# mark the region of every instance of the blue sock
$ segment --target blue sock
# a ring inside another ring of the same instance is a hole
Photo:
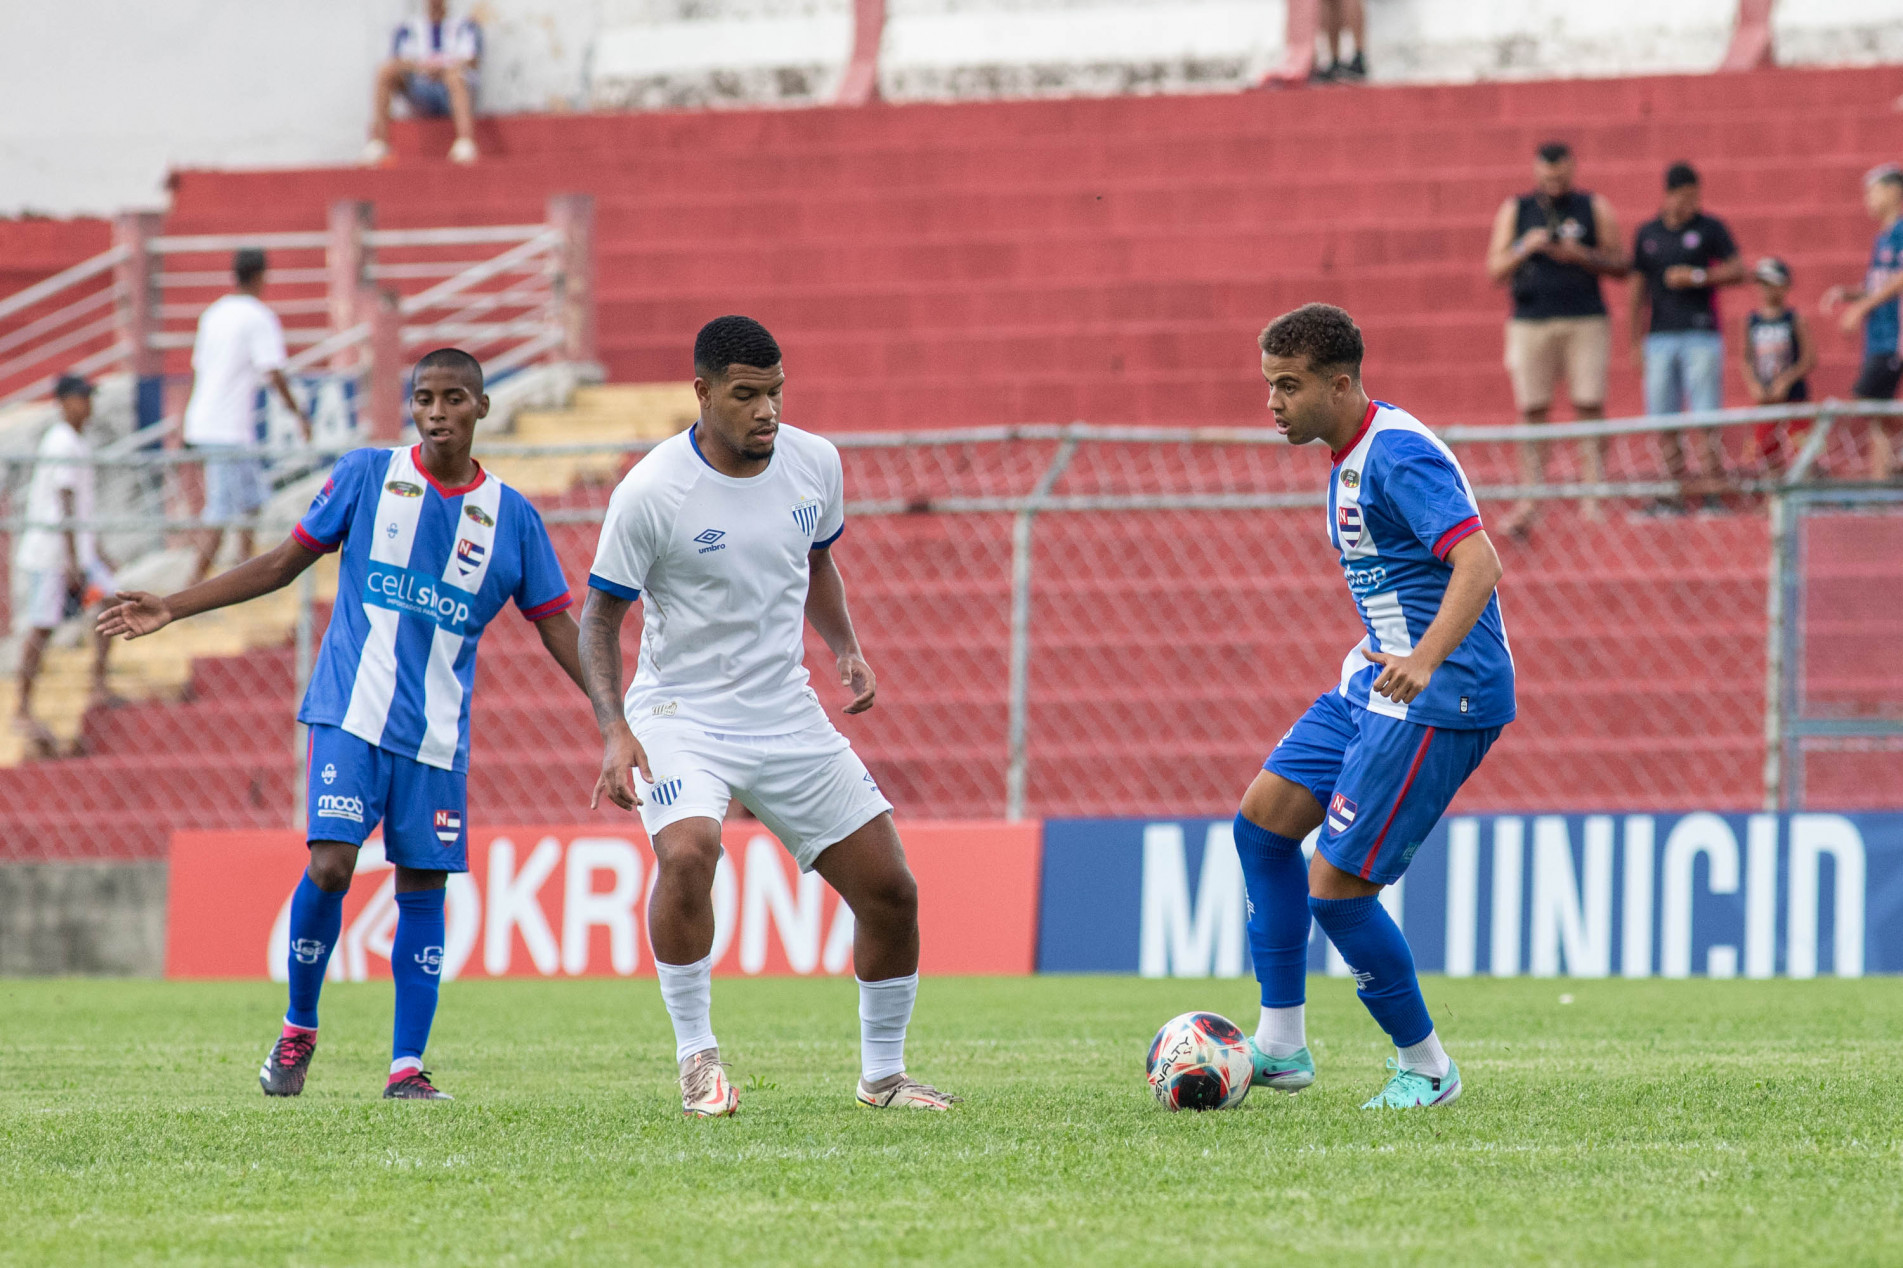
[[[1355,974],[1358,996],[1398,1049],[1423,1042],[1434,1029],[1420,990],[1411,951],[1401,931],[1379,902],[1376,895],[1359,898],[1332,900],[1311,897],[1308,902],[1316,920]]]
[[[395,894],[399,915],[391,952],[395,994],[393,1061],[408,1058],[420,1060],[426,1046],[437,1005],[445,937],[445,890],[434,889]]]
[[[1247,926],[1255,973],[1260,985],[1262,1006],[1274,1009],[1304,1005],[1310,925],[1307,872],[1298,839],[1272,833],[1237,813],[1233,832],[1251,910]]]
[[[289,1005],[285,1020],[291,1025],[312,1029],[318,1026],[317,1006],[328,963],[340,934],[345,891],[330,892],[319,888],[306,872],[294,892],[289,920],[289,948],[287,960],[289,992]]]

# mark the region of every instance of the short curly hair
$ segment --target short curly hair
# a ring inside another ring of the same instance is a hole
[[[1264,354],[1281,358],[1304,357],[1310,370],[1320,373],[1348,373],[1358,381],[1364,352],[1363,338],[1352,317],[1341,308],[1321,303],[1309,303],[1278,317],[1261,332],[1257,343]]]
[[[699,331],[694,348],[694,367],[697,375],[706,378],[725,378],[731,366],[738,364],[767,370],[782,363],[782,354],[779,345],[763,325],[751,318],[738,315],[728,315],[711,320]]]

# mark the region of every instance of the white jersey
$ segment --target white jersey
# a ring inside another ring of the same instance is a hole
[[[259,414],[257,397],[267,372],[283,369],[287,359],[283,330],[277,316],[257,298],[244,294],[229,294],[212,303],[200,317],[193,349],[194,384],[184,417],[184,439],[189,445],[256,445]]]
[[[37,457],[26,500],[27,520],[42,526],[64,520],[61,493],[73,494],[74,515],[82,521],[92,518],[94,511],[94,467],[78,460],[90,455],[89,441],[61,416],[45,431],[37,451]],[[17,539],[16,562],[20,569],[34,571],[61,569],[66,563],[65,533],[52,528],[36,527],[25,530]],[[98,565],[94,534],[90,530],[76,531],[77,565],[83,569]]]
[[[701,454],[692,428],[660,444],[632,469],[612,495],[589,580],[590,586],[646,605],[638,667],[624,701],[631,725],[649,717],[677,717],[710,731],[744,735],[785,735],[826,720],[803,664],[803,633],[809,582],[809,550],[829,546],[844,530],[843,471],[838,450],[822,437],[782,424],[769,468],[753,478],[733,478],[714,470]]]

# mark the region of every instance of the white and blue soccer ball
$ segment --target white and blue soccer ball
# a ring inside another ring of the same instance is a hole
[[[1160,1029],[1150,1047],[1147,1062],[1148,1083],[1157,1101],[1171,1111],[1225,1109],[1240,1106],[1247,1094],[1254,1070],[1243,1031],[1227,1018],[1210,1012],[1189,1012],[1172,1019]]]

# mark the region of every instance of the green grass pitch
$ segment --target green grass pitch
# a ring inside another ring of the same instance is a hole
[[[678,1113],[667,1026],[653,982],[454,983],[446,987],[429,1063],[455,1104],[382,1102],[389,1013],[388,985],[331,985],[324,1001],[324,1038],[302,1099],[267,1103],[254,1077],[282,1009],[281,988],[265,984],[0,980],[0,1263],[142,1263],[1174,1263],[1856,1263],[1903,1263],[1902,982],[1428,981],[1428,999],[1468,1082],[1463,1101],[1442,1111],[1364,1113],[1389,1051],[1343,981],[1316,979],[1308,1009],[1320,1080],[1294,1099],[1256,1093],[1236,1112],[1168,1115],[1148,1098],[1141,1063],[1153,1028],[1178,1011],[1206,1007],[1252,1023],[1252,983],[1091,978],[928,980],[913,1031],[912,1069],[967,1099],[950,1114],[875,1114],[852,1103],[857,1031],[851,981],[718,981],[714,1017],[743,1096],[738,1119],[687,1123]]]

